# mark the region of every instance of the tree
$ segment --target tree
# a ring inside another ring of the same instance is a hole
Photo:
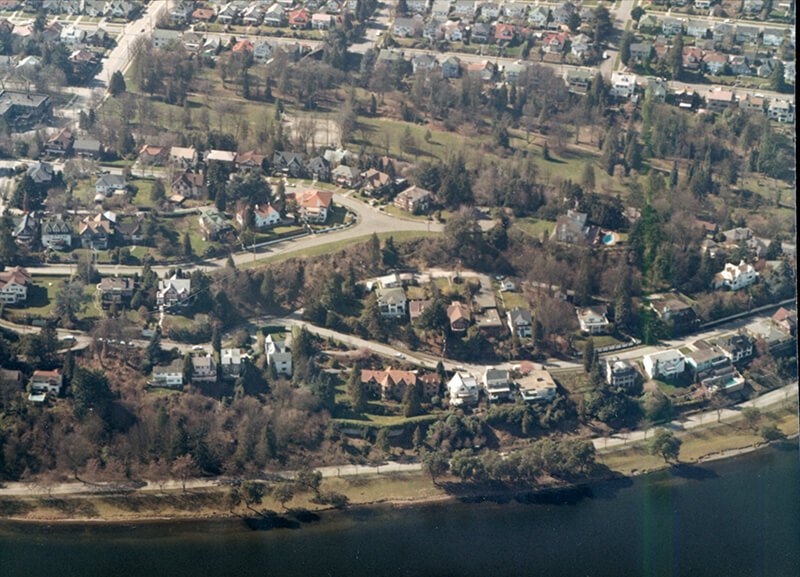
[[[648,445],[648,450],[651,455],[658,455],[663,457],[666,462],[676,461],[678,459],[680,448],[682,441],[674,436],[672,432],[666,429],[661,428],[656,430],[654,436],[650,441]]]
[[[406,389],[403,400],[403,413],[406,418],[414,417],[422,413],[420,394],[419,387],[415,384],[411,384]]]
[[[13,221],[9,215],[5,214],[0,222],[0,271],[5,267],[13,265],[16,262],[17,248],[12,232],[14,229]]]
[[[591,336],[586,341],[586,343],[583,347],[583,370],[587,373],[591,373],[594,366],[594,340]]]
[[[187,258],[192,256],[193,252],[192,244],[191,243],[191,239],[188,231],[184,233],[182,241],[182,252],[183,256]]]
[[[157,204],[164,200],[165,196],[165,188],[163,183],[159,178],[152,183],[150,194],[150,200]]]
[[[592,162],[588,162],[584,164],[581,177],[581,187],[583,188],[584,192],[589,193],[594,191],[596,186],[596,182],[594,168]]]
[[[198,474],[199,472],[199,468],[194,458],[191,454],[187,453],[176,457],[172,465],[172,474],[181,481],[182,489],[185,494],[186,491],[186,486],[188,479]]]
[[[779,59],[774,62],[776,62],[772,72],[769,77],[768,85],[770,90],[777,92],[787,92],[787,87],[784,76],[785,72],[784,65]]]
[[[638,23],[641,17],[645,15],[645,11],[642,7],[637,5],[632,9],[631,14],[631,18]]]
[[[419,450],[422,445],[423,439],[422,431],[420,426],[417,426],[414,431],[412,441],[415,450]]]
[[[63,281],[56,294],[55,303],[53,311],[54,316],[64,322],[70,324],[74,322],[77,314],[86,309],[86,296],[84,292],[84,285],[80,280],[75,279],[70,281]]]
[[[265,495],[265,487],[263,483],[252,481],[244,481],[241,486],[240,495],[246,506],[254,512],[259,513],[254,507],[254,505],[260,505],[262,502]]]
[[[190,352],[187,352],[184,357],[183,366],[183,380],[184,384],[189,384],[192,380],[194,370],[193,365],[192,356]]]
[[[669,52],[668,59],[669,68],[672,80],[679,80],[683,69],[683,49],[684,45],[683,34],[681,31],[675,38],[673,45]]]
[[[382,259],[380,241],[376,233],[373,233],[368,242],[367,251],[367,257],[370,269],[373,271],[379,270]]]
[[[79,366],[75,368],[71,383],[73,398],[73,411],[77,419],[82,419],[89,411],[96,410],[102,415],[111,399],[112,395],[106,376],[102,371],[83,368]]]
[[[770,422],[766,422],[761,425],[758,430],[759,434],[768,442],[785,439],[786,435],[779,429],[775,423]]]
[[[747,426],[754,430],[754,431],[758,429],[758,426],[761,419],[761,413],[758,408],[753,406],[742,408],[741,415]]]
[[[281,505],[286,510],[286,503],[290,501],[294,496],[295,490],[293,484],[289,482],[281,482],[274,486],[271,491],[272,495]]]
[[[425,472],[429,474],[433,483],[438,486],[437,479],[449,471],[449,464],[446,453],[441,450],[437,450],[426,453],[423,457],[423,468]]]
[[[110,80],[108,90],[112,97],[115,97],[122,93],[126,91],[126,84],[122,72],[118,70],[113,73]]]
[[[389,429],[386,427],[382,427],[378,432],[376,438],[375,445],[382,453],[387,454],[391,453],[391,448],[389,440]]]
[[[592,23],[594,31],[594,41],[599,44],[603,43],[609,36],[613,28],[609,11],[604,5],[600,4],[594,9],[592,17]]]
[[[632,325],[633,317],[631,298],[628,289],[627,283],[620,281],[615,291],[614,324],[618,332],[626,332],[630,331]]]
[[[631,31],[625,31],[621,39],[619,52],[622,63],[627,65],[631,56],[630,52],[630,48],[632,41],[633,37]]]
[[[484,471],[483,464],[480,458],[474,454],[472,449],[466,448],[454,452],[451,463],[451,472],[463,480],[474,479],[481,476]]]
[[[393,240],[393,237],[389,236],[385,242],[382,251],[382,259],[383,265],[389,268],[393,268],[397,266],[400,260],[399,254]]]
[[[361,376],[361,366],[357,363],[353,368],[347,384],[347,391],[352,410],[359,414],[364,412],[367,406],[367,396]]]

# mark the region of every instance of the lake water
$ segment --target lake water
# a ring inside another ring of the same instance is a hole
[[[253,531],[238,522],[97,526],[47,527],[7,523],[0,524],[0,577],[186,576],[196,577],[208,575],[257,576],[528,576],[732,576],[797,577],[800,573],[800,461],[796,445],[788,445],[696,468],[654,474],[631,481],[599,484],[585,491],[554,497],[538,497],[534,503],[477,503],[428,506],[401,510],[386,508],[329,515],[296,528]]]

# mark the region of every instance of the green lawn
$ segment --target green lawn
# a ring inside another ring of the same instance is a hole
[[[150,178],[133,178],[128,183],[138,189],[136,194],[132,197],[132,202],[135,206],[142,207],[152,207],[153,205],[150,196],[154,180]]]
[[[358,126],[354,133],[352,141],[356,147],[363,145],[375,150],[385,152],[388,144],[389,155],[404,158],[437,158],[444,160],[459,149],[464,152],[474,149],[480,140],[487,140],[488,136],[468,139],[454,133],[432,130],[430,142],[425,142],[425,134],[429,130],[427,126],[375,118],[359,117]],[[405,133],[407,127],[415,140],[415,146],[408,150],[403,150],[400,143]]]
[[[503,292],[501,294],[506,310],[509,310],[515,307],[525,308],[529,308],[529,304],[527,300],[522,293],[518,292]]]
[[[55,302],[56,294],[62,283],[70,278],[66,275],[32,275],[32,282],[34,286],[29,289],[29,297],[24,306],[7,306],[16,313],[28,314],[39,317],[47,317],[51,315]],[[96,285],[86,285],[83,292],[86,297],[86,309],[78,314],[78,318],[87,318],[101,316],[101,312],[94,303],[94,296],[96,289]]]
[[[535,238],[539,238],[543,234],[549,235],[554,230],[556,223],[555,221],[542,220],[534,217],[524,217],[516,219],[515,218],[514,225],[526,233]]]

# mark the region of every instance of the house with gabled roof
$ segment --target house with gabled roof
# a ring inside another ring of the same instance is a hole
[[[293,177],[297,177],[301,176],[305,173],[304,154],[285,151],[276,151],[273,156],[273,160],[272,164],[275,171],[286,173]]]
[[[301,219],[306,222],[324,223],[327,219],[328,213],[332,208],[333,193],[329,191],[313,189],[308,189],[301,194],[296,200],[298,206],[300,211]]]
[[[185,198],[199,198],[205,194],[204,175],[200,172],[194,172],[186,170],[176,174],[171,184],[171,189],[173,194],[177,194]]]
[[[32,277],[24,267],[16,266],[8,270],[0,271],[0,303],[9,304],[17,304],[26,300],[28,287],[32,282]]]
[[[43,220],[41,224],[41,243],[44,248],[49,248],[61,250],[70,248],[72,240],[72,226],[61,217]]]
[[[179,278],[174,273],[170,278],[159,280],[156,296],[156,302],[157,306],[182,306],[186,305],[191,294],[191,279],[185,278]]]

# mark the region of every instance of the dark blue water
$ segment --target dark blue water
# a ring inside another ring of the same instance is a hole
[[[535,503],[494,503],[442,505],[399,510],[388,508],[331,515],[297,529],[251,531],[238,522],[115,526],[47,527],[0,523],[0,577],[185,576],[226,575],[243,576],[493,576],[729,576],[800,577],[800,462],[796,445],[768,450],[707,466],[655,474],[626,482],[598,484],[589,490],[556,497],[537,498]]]

